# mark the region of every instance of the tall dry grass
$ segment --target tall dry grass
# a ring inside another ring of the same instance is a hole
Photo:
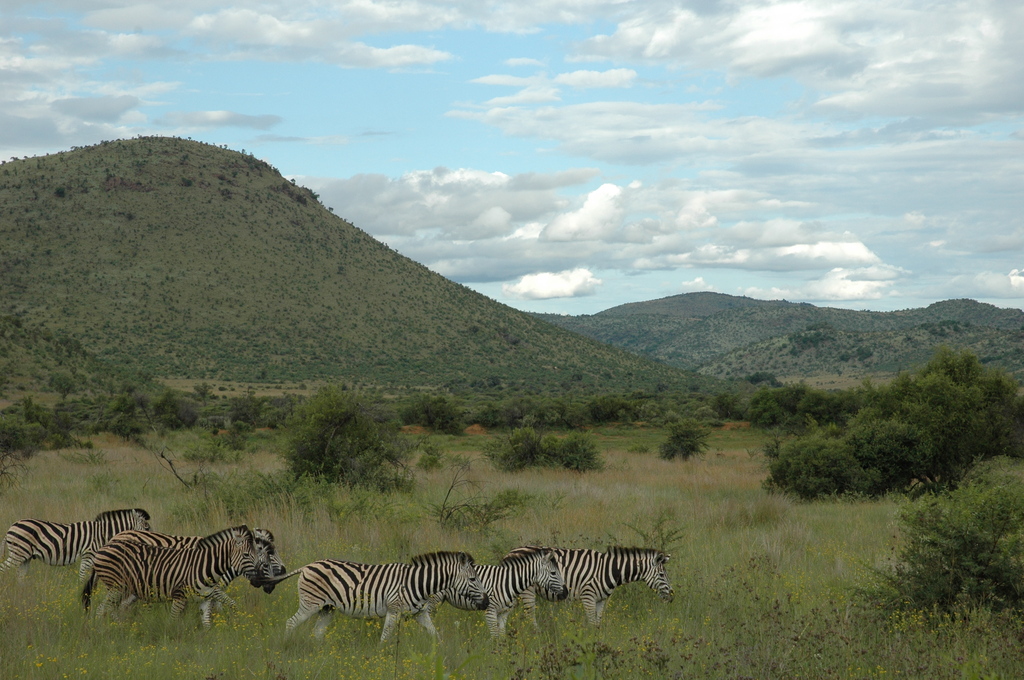
[[[139,607],[122,618],[97,620],[81,611],[76,570],[33,564],[24,582],[12,571],[0,575],[0,677],[5,678],[372,678],[464,677],[475,678],[720,677],[724,678],[1013,677],[1019,667],[1024,629],[1017,617],[979,613],[961,620],[937,619],[913,612],[895,616],[871,609],[851,596],[851,589],[888,558],[894,537],[894,501],[802,503],[764,492],[755,432],[716,432],[707,456],[689,461],[663,461],[653,453],[660,433],[654,429],[609,428],[596,431],[608,465],[596,474],[540,469],[511,475],[493,471],[479,455],[485,435],[439,439],[445,448],[473,463],[457,493],[484,500],[511,488],[526,502],[514,516],[471,531],[444,531],[432,513],[455,479],[453,467],[420,473],[414,494],[388,497],[312,485],[287,494],[222,496],[217,477],[242,487],[282,469],[271,438],[238,464],[177,464],[180,475],[196,485],[188,490],[152,453],[104,436],[96,439],[92,456],[47,451],[30,460],[19,485],[2,495],[0,522],[4,527],[24,516],[75,522],[110,508],[141,506],[152,512],[154,530],[201,535],[240,522],[271,529],[289,569],[325,557],[383,563],[438,549],[465,549],[487,563],[522,542],[600,548],[611,543],[660,546],[673,554],[668,569],[677,593],[673,604],[663,603],[641,583],[622,587],[610,599],[601,629],[589,628],[579,603],[542,604],[537,631],[516,610],[507,640],[491,642],[481,615],[445,607],[435,617],[443,638],[437,646],[415,622],[405,621],[392,643],[379,645],[380,622],[336,616],[323,642],[314,639],[308,626],[286,636],[283,622],[296,610],[295,582],[284,583],[270,596],[239,580],[228,589],[240,606],[216,616],[213,630],[202,631],[194,604],[179,621],[171,618],[166,603]],[[192,435],[152,442],[153,448],[180,451]]]

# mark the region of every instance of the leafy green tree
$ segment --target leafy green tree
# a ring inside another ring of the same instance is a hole
[[[668,439],[659,446],[659,453],[661,458],[668,460],[679,458],[686,460],[692,457],[701,455],[709,446],[708,441],[711,431],[695,418],[685,418],[668,424]]]
[[[49,381],[50,387],[56,391],[60,395],[62,400],[66,399],[77,388],[77,382],[70,373],[62,372],[58,372],[51,375]]]
[[[412,477],[407,464],[411,452],[398,436],[398,427],[385,418],[381,412],[354,394],[336,387],[324,387],[297,409],[288,422],[289,438],[286,454],[291,472],[297,477],[309,476],[353,487],[365,487],[382,491],[411,489]]]

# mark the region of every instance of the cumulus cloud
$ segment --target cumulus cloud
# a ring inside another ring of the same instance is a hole
[[[516,283],[502,285],[502,291],[508,296],[521,299],[529,299],[533,300],[584,296],[593,295],[602,282],[593,275],[588,269],[581,268],[555,273],[545,273],[531,274],[521,277]]]
[[[589,194],[580,209],[559,215],[553,219],[541,234],[541,238],[552,241],[598,240],[609,237],[621,224],[624,210],[621,201],[623,191],[621,187],[606,182]]]

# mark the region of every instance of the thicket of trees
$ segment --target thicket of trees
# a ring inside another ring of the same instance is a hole
[[[809,424],[800,435],[785,441],[780,439],[766,449],[769,460],[768,487],[790,492],[807,499],[851,493],[876,496],[891,492],[955,489],[976,463],[999,456],[1020,457],[1024,452],[1024,399],[1018,396],[1019,384],[1003,372],[983,366],[974,354],[941,349],[925,367],[915,374],[903,374],[886,386],[867,385],[845,399],[841,394],[824,401],[817,400],[822,407],[804,410]],[[857,404],[857,409],[830,408],[838,404]],[[797,413],[806,399],[796,402]],[[822,420],[815,420],[811,413],[817,413]]]

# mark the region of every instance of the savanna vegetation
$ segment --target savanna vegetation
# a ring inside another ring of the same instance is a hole
[[[176,461],[178,480],[163,460],[198,444],[199,432],[183,431],[144,436],[139,447],[107,434],[90,437],[93,447],[41,452],[27,460],[19,484],[4,493],[0,523],[26,516],[79,519],[104,508],[146,506],[159,530],[196,535],[241,522],[272,529],[289,569],[323,557],[385,562],[440,548],[469,550],[479,561],[491,561],[521,542],[597,548],[612,543],[648,545],[668,550],[676,601],[666,605],[642,584],[625,585],[611,597],[601,629],[588,628],[580,605],[542,603],[537,631],[516,611],[507,640],[492,643],[481,615],[445,607],[434,617],[443,637],[438,646],[412,621],[405,622],[391,644],[378,645],[380,623],[337,616],[321,643],[305,627],[286,637],[283,624],[297,606],[293,587],[281,586],[271,596],[237,581],[228,591],[241,605],[216,616],[213,630],[203,632],[193,605],[182,620],[171,620],[167,605],[141,606],[121,619],[95,620],[82,614],[75,570],[34,564],[22,585],[5,572],[0,597],[0,653],[6,678],[64,677],[335,678],[684,677],[1013,677],[1019,665],[1024,627],[1014,610],[969,606],[945,614],[921,605],[893,609],[882,596],[858,594],[889,572],[905,531],[897,519],[907,506],[896,498],[803,503],[764,490],[763,434],[751,429],[714,430],[706,456],[668,461],[653,453],[665,435],[661,428],[621,425],[592,430],[606,465],[603,471],[584,473],[540,467],[511,474],[493,469],[480,454],[494,435],[436,436],[444,464],[427,472],[414,465],[414,490],[389,494],[291,477],[278,451],[287,448],[283,433],[262,430],[249,434],[250,449],[237,462]],[[458,505],[476,508],[475,521],[444,522]]]
[[[507,640],[492,642],[481,615],[444,607],[435,618],[443,639],[437,644],[410,619],[384,647],[377,643],[380,623],[336,616],[324,641],[316,641],[307,627],[285,636],[283,623],[297,607],[293,587],[282,586],[269,596],[238,581],[228,590],[242,605],[217,616],[212,631],[202,631],[193,605],[182,620],[171,620],[166,603],[143,606],[114,621],[86,618],[79,605],[76,571],[33,564],[24,584],[12,573],[0,575],[0,653],[6,677],[121,676],[231,678],[612,677],[865,677],[1014,678],[1024,646],[1020,580],[1024,572],[1024,468],[1002,448],[949,483],[928,485],[917,494],[828,493],[826,501],[806,502],[780,488],[773,466],[786,447],[866,420],[871,413],[891,418],[877,403],[899,404],[918,387],[976,390],[998,403],[1006,377],[980,366],[973,356],[942,351],[924,371],[884,387],[865,386],[852,395],[788,385],[753,395],[631,394],[562,399],[540,396],[505,398],[415,394],[398,399],[331,386],[306,398],[245,395],[215,399],[203,382],[190,393],[134,391],[111,396],[105,407],[89,409],[109,425],[75,429],[58,449],[45,418],[57,412],[25,399],[3,417],[35,438],[6,437],[7,472],[0,523],[30,516],[72,521],[115,507],[144,507],[153,515],[155,530],[199,535],[242,522],[271,529],[289,569],[323,557],[389,562],[438,549],[469,550],[480,562],[494,562],[510,548],[526,543],[597,548],[612,544],[652,546],[672,553],[668,569],[677,597],[668,605],[639,583],[615,591],[600,629],[589,628],[580,605],[543,603],[537,630],[517,611]],[[444,414],[434,431],[421,423],[424,410]],[[751,426],[734,415],[754,420],[781,413],[783,419]],[[463,426],[460,434],[448,434],[453,419]]]

